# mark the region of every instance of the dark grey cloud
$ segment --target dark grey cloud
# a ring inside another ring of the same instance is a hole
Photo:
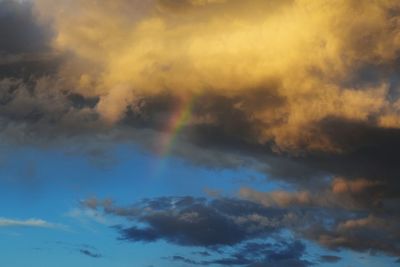
[[[139,209],[105,208],[105,212],[120,215],[138,222],[145,226],[138,226],[136,225],[128,227],[118,226],[117,228],[121,235],[121,239],[137,242],[153,242],[159,240],[165,240],[172,243],[188,246],[201,246],[206,247],[226,245],[234,245],[250,239],[266,237],[267,235],[275,233],[282,228],[282,223],[285,219],[282,211],[272,208],[264,208],[260,205],[245,201],[230,199],[216,200],[209,202],[203,199],[186,198],[165,198],[152,200],[144,203],[144,206]]]
[[[53,36],[49,26],[39,23],[31,1],[1,0],[0,5],[0,133],[3,143],[21,145],[28,143],[41,145],[52,141],[59,144],[74,136],[83,136],[90,132],[94,135],[95,131],[101,129],[94,107],[98,101],[96,97],[88,97],[75,93],[71,86],[63,82],[63,78],[59,76],[59,68],[61,63],[72,55],[62,55],[53,51],[50,45]]]
[[[288,192],[284,191],[268,192],[263,193],[252,190],[245,189],[241,191],[242,196],[255,202],[270,207],[280,207],[291,212],[292,218],[296,223],[287,227],[300,234],[305,238],[318,242],[321,245],[333,250],[344,249],[349,249],[364,252],[371,251],[382,252],[390,255],[395,256],[400,254],[399,230],[398,221],[400,219],[395,209],[370,210],[370,206],[365,204],[366,199],[362,198],[361,205],[358,197],[353,198],[353,194],[362,194],[365,192],[353,192],[359,190],[363,190],[369,186],[367,180],[359,180],[349,183],[345,180],[337,180],[333,185],[333,189],[319,192],[314,191],[306,192]]]
[[[212,255],[207,251],[199,251],[197,252],[193,252],[194,255],[199,255],[203,257],[207,257]]]
[[[33,3],[29,1],[1,0],[0,6],[0,79],[9,78],[14,78],[23,79],[29,84],[28,80],[36,76],[55,75],[62,60],[62,56],[52,51],[50,45],[53,35],[50,28],[38,22],[33,10]]]
[[[299,241],[290,241],[292,242],[274,243],[247,243],[239,247],[235,247],[231,253],[226,253],[222,258],[221,256],[208,260],[196,260],[178,255],[168,258],[171,261],[176,262],[180,262],[192,265],[208,266],[209,265],[232,266],[248,266],[246,267],[256,266],[313,266],[312,262],[302,259],[305,255],[306,249],[305,245]]]
[[[292,241],[290,242],[284,242],[275,244],[261,243],[254,243],[245,245],[245,247],[236,253],[236,257],[248,259],[253,262],[247,266],[309,266],[313,265],[313,263],[302,258],[305,256],[306,249],[305,245],[300,241]]]
[[[363,252],[374,251],[394,256],[400,255],[398,216],[372,213],[367,209],[351,208],[347,209],[337,205],[334,198],[317,198],[304,203],[303,193],[300,198],[295,192],[278,192],[270,197],[267,193],[265,197],[270,203],[259,197],[249,200],[222,197],[211,200],[189,197],[167,197],[151,199],[147,199],[127,207],[119,207],[109,200],[90,199],[83,202],[83,207],[96,210],[110,216],[115,216],[126,220],[126,223],[114,227],[120,235],[119,239],[134,242],[154,242],[161,240],[182,246],[197,247],[212,249],[238,246],[243,254],[251,254],[251,258],[263,257],[264,252],[270,249],[268,244],[251,241],[257,239],[279,238],[283,230],[287,230],[302,238],[317,242],[323,247],[334,250],[349,249]],[[234,260],[244,265],[250,256],[243,257],[240,253],[233,257],[223,258],[219,264],[229,265]],[[268,259],[283,260],[286,256],[271,252]],[[298,249],[301,243],[293,243]],[[271,202],[271,197],[276,197]]]
[[[33,13],[32,3],[28,1],[1,0],[0,3],[0,54],[15,54],[44,52],[49,50],[49,45],[52,35],[50,29],[45,28],[43,25],[40,25]]]
[[[126,223],[114,227],[120,234],[119,239],[134,242],[154,242],[160,240],[164,240],[170,243],[192,247],[202,247],[208,249],[191,257],[186,257],[178,255],[168,258],[168,260],[194,265],[255,266],[280,266],[287,264],[295,266],[308,266],[312,263],[302,259],[305,249],[304,243],[298,241],[276,245],[269,243],[252,242],[251,240],[273,238],[291,222],[287,211],[274,208],[267,208],[255,203],[238,199],[224,198],[209,200],[203,198],[183,197],[163,197],[152,199],[146,199],[138,203],[125,207],[118,207],[110,200],[89,199],[81,203],[84,207],[101,211],[110,216],[115,216],[126,219]],[[230,246],[234,250],[228,255],[223,255]],[[197,261],[198,256],[210,258]]]
[[[79,244],[71,243],[63,241],[58,241],[54,242],[54,244],[50,242],[46,244],[50,244],[59,246],[64,249],[67,250],[72,253],[76,253],[77,252],[85,256],[93,258],[102,258],[103,254],[99,252],[99,250],[95,247],[91,245],[87,244]]]
[[[321,244],[329,248],[334,249],[348,248],[349,249],[362,252],[383,252],[393,256],[397,256],[400,255],[400,241],[398,221],[399,217],[384,218],[386,217],[376,217],[370,214],[368,217],[364,217],[339,221],[332,227],[321,227],[321,225],[311,228],[306,231],[305,236],[311,239],[317,240]]]
[[[181,256],[176,255],[169,258],[166,258],[164,259],[169,260],[173,262],[179,262],[188,264],[193,265],[209,265],[206,263],[198,262],[182,256]]]
[[[34,78],[26,83],[22,79],[7,78],[0,80],[0,130],[3,135],[7,137],[7,131],[11,131],[14,128],[19,128],[19,132],[20,138],[28,142],[34,143],[34,139],[40,140],[56,138],[58,139],[67,138],[73,136],[82,136],[86,133],[94,132],[97,129],[101,129],[101,125],[98,121],[95,111],[91,108],[92,104],[95,100],[87,99],[82,96],[79,98],[67,90],[60,90],[58,81],[48,77],[37,78],[39,79]],[[12,133],[7,141],[11,142],[13,138]],[[53,87],[53,91],[48,89]],[[14,135],[14,139],[19,137]]]
[[[252,99],[247,100],[249,108],[243,108],[246,104],[246,100],[222,97],[215,95],[207,95],[201,97],[194,105],[194,113],[201,117],[209,114],[213,116],[213,123],[200,123],[185,128],[180,138],[187,141],[181,143],[181,147],[175,148],[174,152],[182,157],[203,165],[225,167],[250,166],[256,168],[271,177],[303,187],[311,187],[324,186],[324,177],[340,176],[350,180],[362,178],[380,182],[379,186],[372,189],[374,198],[383,197],[396,197],[400,185],[396,177],[400,174],[400,170],[396,161],[396,154],[399,148],[397,143],[400,136],[400,132],[393,128],[384,128],[377,126],[373,118],[368,122],[364,122],[339,118],[329,117],[315,123],[314,130],[323,136],[343,152],[320,151],[314,152],[305,150],[297,153],[283,152],[276,153],[274,143],[261,144],[254,141],[259,132],[269,126],[253,118],[251,109],[257,106]],[[165,121],[165,114],[171,113],[174,105],[174,98],[170,96],[146,100],[140,115],[131,112],[127,112],[127,120],[123,122],[134,127],[147,127],[155,129],[163,129]],[[285,100],[272,94],[262,96],[254,93],[256,99],[261,102],[270,102],[269,106],[273,109],[281,105],[285,105]],[[382,200],[376,199],[373,203],[381,206]],[[207,150],[206,157],[201,157],[201,150]]]

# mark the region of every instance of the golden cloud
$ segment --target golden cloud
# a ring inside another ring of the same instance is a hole
[[[81,0],[61,1],[37,0],[36,5],[37,14],[41,19],[52,23],[55,33],[53,44],[55,50],[73,53],[74,57],[60,70],[61,75],[67,77],[79,93],[90,96],[99,94],[100,100],[97,109],[104,119],[110,122],[118,121],[123,117],[128,105],[134,106],[140,99],[167,93],[185,99],[209,93],[223,97],[239,99],[235,108],[244,112],[258,127],[257,135],[252,142],[262,144],[272,142],[281,150],[294,150],[298,149],[340,151],[334,144],[315,127],[316,123],[330,117],[373,123],[380,127],[400,127],[400,104],[391,94],[399,88],[393,88],[388,75],[395,65],[400,45],[400,17],[396,11],[400,9],[400,3],[394,0],[356,1],[348,0],[330,1],[326,0],[260,1],[187,0],[183,1],[131,1],[123,0],[109,1]],[[369,68],[379,74],[371,83],[359,78],[363,71]],[[271,106],[267,100],[271,95],[283,99],[280,105]],[[244,103],[255,91],[260,98],[256,104]],[[207,116],[207,121],[213,121],[213,114],[194,114],[198,119]]]

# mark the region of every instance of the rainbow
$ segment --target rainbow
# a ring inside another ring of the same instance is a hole
[[[157,143],[156,153],[158,157],[158,163],[156,167],[153,171],[153,176],[161,176],[165,169],[168,163],[168,159],[171,152],[177,141],[178,136],[186,124],[187,125],[189,123],[192,117],[193,106],[195,101],[195,96],[182,98],[181,100],[176,108],[169,118],[166,124],[166,127],[162,130],[161,137]]]

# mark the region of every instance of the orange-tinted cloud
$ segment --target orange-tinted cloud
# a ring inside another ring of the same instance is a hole
[[[75,58],[61,70],[62,75],[71,78],[78,92],[85,95],[101,95],[97,109],[106,121],[114,122],[122,119],[128,106],[137,106],[141,99],[166,93],[179,97],[209,94],[238,99],[234,108],[246,114],[257,129],[257,134],[251,141],[258,144],[274,143],[278,149],[291,151],[300,149],[341,152],[343,148],[331,142],[315,125],[322,120],[331,117],[370,122],[371,117],[375,118],[373,123],[381,127],[399,127],[399,105],[397,99],[390,97],[392,87],[386,75],[395,64],[400,40],[398,27],[400,19],[396,11],[400,6],[399,2],[386,0],[360,3],[356,1],[258,1],[132,1],[120,0],[100,5],[97,1],[76,0],[56,2],[45,0],[38,0],[35,5],[40,18],[52,23],[55,33],[53,45],[56,50],[72,52]],[[377,68],[382,74],[372,82],[366,82],[358,77],[366,68]],[[256,92],[265,98],[265,103],[252,104],[245,101]],[[215,123],[215,113],[195,114],[198,120]],[[270,106],[267,99],[272,95],[283,100],[281,105]]]

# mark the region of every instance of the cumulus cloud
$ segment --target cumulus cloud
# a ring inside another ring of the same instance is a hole
[[[234,105],[228,109],[244,114],[249,125],[255,132],[255,136],[240,136],[256,144],[274,143],[280,151],[301,149],[338,152],[346,150],[323,133],[318,125],[324,119],[333,117],[364,122],[381,127],[397,127],[397,98],[388,96],[395,96],[397,87],[390,78],[396,59],[398,43],[398,3],[394,1],[381,1],[356,5],[351,1],[311,3],[307,1],[178,1],[119,1],[104,5],[89,5],[84,1],[62,1],[56,5],[52,1],[38,0],[35,5],[41,17],[51,21],[55,32],[53,45],[57,50],[73,52],[79,59],[75,63],[84,62],[89,66],[96,64],[95,72],[91,67],[77,74],[75,87],[80,93],[101,96],[97,109],[105,119],[115,121],[124,117],[128,106],[137,106],[141,99],[166,93],[185,100],[211,94],[226,99],[233,99]],[[224,126],[215,113],[197,113],[194,120]],[[362,74],[369,70],[376,72],[378,76],[372,81],[365,81]],[[66,67],[64,75],[70,74],[70,67]],[[68,27],[73,20],[75,27]]]
[[[279,206],[275,205],[271,206],[270,203],[220,197],[213,200],[199,199],[191,197],[162,197],[164,198],[147,199],[126,207],[119,207],[112,202],[93,199],[82,202],[83,207],[100,212],[107,216],[114,216],[127,221],[113,227],[120,235],[119,239],[134,242],[155,242],[161,240],[178,245],[192,247],[201,247],[212,250],[216,248],[237,247],[236,252],[243,250],[243,245],[256,253],[261,249],[268,250],[268,246],[261,245],[258,250],[248,248],[253,244],[256,248],[258,241],[272,239],[278,241],[289,237],[282,237],[283,231],[290,231],[294,236],[315,242],[328,249],[351,249],[359,251],[375,251],[394,256],[400,255],[398,216],[394,214],[378,213],[368,210],[355,210],[351,207],[339,207],[333,202],[317,202],[304,206],[302,202],[291,201]],[[229,262],[233,262],[235,258],[238,265],[251,264],[246,258],[260,259],[254,256],[236,256],[229,257]],[[198,261],[190,257],[192,264],[212,264],[209,260]],[[323,261],[332,262],[339,259],[327,257],[319,259]],[[177,258],[178,261],[185,261],[186,258]],[[260,252],[260,258],[267,255]]]
[[[130,1],[120,0],[100,5],[81,0],[61,1],[35,0],[32,4],[9,1],[4,1],[7,18],[11,16],[13,21],[21,21],[20,9],[29,23],[21,22],[14,27],[23,32],[44,32],[35,36],[45,48],[45,53],[18,54],[4,47],[7,57],[2,91],[7,93],[0,113],[7,125],[2,131],[17,131],[40,137],[54,138],[54,132],[65,137],[89,133],[93,136],[119,131],[123,135],[139,135],[140,130],[149,129],[162,132],[166,128],[171,116],[190,103],[191,118],[182,132],[180,137],[199,151],[198,146],[208,148],[204,155],[182,148],[176,149],[176,154],[202,162],[218,162],[211,158],[221,151],[228,152],[223,163],[232,165],[245,163],[237,154],[250,156],[262,162],[264,170],[273,176],[293,178],[334,174],[351,178],[384,179],[388,176],[394,177],[399,173],[391,153],[397,147],[398,87],[395,76],[398,41],[398,3],[394,1],[378,1],[356,5],[354,1],[322,1],[315,3],[300,0],[274,1],[170,1],[164,0]],[[15,95],[37,99],[36,106],[29,101],[10,101]],[[49,119],[42,120],[44,111],[48,112]],[[28,43],[16,38],[14,42]],[[30,114],[20,114],[22,109]]]
[[[157,199],[147,200],[126,208],[108,204],[103,206],[99,200],[94,207],[93,200],[84,202],[88,208],[102,210],[109,215],[115,215],[136,222],[130,226],[119,225],[115,227],[121,235],[121,239],[136,242],[154,242],[160,240],[165,240],[172,243],[188,246],[200,246],[207,247],[223,245],[235,245],[247,240],[263,237],[281,230],[286,219],[284,212],[273,208],[266,208],[250,202],[231,199],[220,199],[210,202],[204,199],[198,199],[190,197],[166,197]]]
[[[377,213],[366,209],[355,209],[351,206],[339,205],[333,200],[329,201],[311,201],[306,205],[300,200],[296,198],[289,202],[277,203],[275,199],[272,203],[259,199],[248,200],[217,198],[211,201],[189,197],[165,197],[156,199],[149,199],[127,207],[119,207],[109,201],[102,201],[93,199],[83,202],[84,207],[113,216],[126,219],[129,225],[120,225],[113,227],[121,234],[120,239],[135,242],[153,242],[161,240],[184,246],[196,246],[210,248],[221,246],[238,246],[255,239],[265,239],[278,236],[285,229],[291,231],[300,237],[314,241],[329,249],[352,249],[360,251],[374,250],[398,256],[400,252],[398,221],[398,216],[385,213]],[[276,197],[276,193],[263,193],[270,200],[269,194]],[[288,199],[290,193],[286,191],[284,199]],[[248,198],[251,192],[247,191],[244,196]]]
[[[79,136],[95,139],[101,136],[120,141],[133,140],[155,151],[172,117],[186,108],[191,115],[181,132],[173,153],[201,164],[217,166],[250,166],[276,177],[299,184],[320,182],[322,176],[333,176],[367,180],[380,185],[388,184],[387,194],[396,194],[391,188],[399,188],[396,177],[400,173],[395,155],[398,148],[398,84],[396,78],[399,5],[396,1],[378,1],[356,5],[353,1],[322,1],[315,3],[300,0],[274,1],[169,1],[165,0],[131,1],[120,0],[100,5],[79,0],[61,1],[36,0],[31,4],[5,1],[7,18],[20,16],[19,8],[31,23],[21,22],[20,31],[40,31],[35,36],[45,48],[26,55],[8,49],[1,81],[2,99],[0,112],[3,135],[24,141],[45,139],[58,140]]]
[[[303,259],[306,255],[306,247],[303,242],[287,238],[282,242],[281,232],[293,222],[294,218],[288,210],[267,207],[244,200],[237,199],[219,198],[212,200],[207,200],[202,198],[184,197],[160,197],[162,198],[146,199],[126,207],[119,207],[109,200],[88,199],[82,202],[83,207],[103,213],[107,216],[115,216],[127,221],[113,227],[120,235],[119,239],[131,242],[155,242],[161,240],[182,246],[193,247],[203,247],[205,251],[187,256],[175,255],[164,259],[188,264],[206,266],[210,265],[233,266],[311,266],[313,262]]]
[[[354,195],[350,192],[340,190],[339,196],[337,191],[338,180],[334,180],[331,188],[321,192],[260,192],[249,189],[243,189],[240,193],[242,197],[268,207],[279,207],[291,211],[294,215],[294,221],[298,220],[302,221],[291,225],[288,227],[308,239],[313,240],[326,247],[332,249],[348,248],[359,251],[381,251],[393,255],[399,255],[400,251],[400,246],[398,233],[399,231],[398,224],[399,220],[397,208],[390,205],[385,205],[386,200],[377,200],[376,196],[359,192]],[[364,180],[348,182],[352,185],[358,185],[354,188],[361,189],[365,185]],[[306,200],[298,196],[307,196]],[[373,203],[378,201],[381,204]],[[342,177],[339,182],[342,183]],[[397,203],[398,199],[394,201]]]
[[[385,217],[381,218],[370,215],[368,217],[355,219],[351,219],[341,222],[332,229],[310,229],[310,236],[317,239],[322,245],[333,248],[348,248],[359,251],[383,251],[395,255],[399,255],[400,250],[398,218]]]

